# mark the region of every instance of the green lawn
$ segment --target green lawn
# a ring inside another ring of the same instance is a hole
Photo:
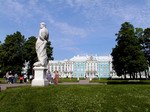
[[[0,83],[4,83],[5,81],[5,79],[4,78],[0,78]]]
[[[66,82],[80,82],[76,79],[78,78],[70,78],[72,79],[68,78],[59,78],[59,83]],[[3,78],[0,78],[0,83],[4,84],[8,82]],[[19,79],[17,81],[19,84]]]
[[[0,78],[0,81],[4,80],[4,78]]]
[[[110,80],[112,79],[94,79],[89,82],[94,83],[101,83],[114,84],[150,84],[150,80],[129,80],[131,79],[126,80],[122,79],[116,79],[118,80],[114,79]]]
[[[76,79],[78,78],[59,78],[59,83],[66,82],[80,82]]]
[[[0,112],[149,112],[150,110],[150,85],[88,85],[90,86],[84,85],[60,85],[56,86],[54,85],[50,85],[52,86],[44,87],[24,87],[9,89],[0,93]]]

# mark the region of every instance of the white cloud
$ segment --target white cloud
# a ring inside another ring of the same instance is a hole
[[[75,37],[79,38],[83,38],[87,36],[89,31],[90,30],[86,29],[74,26],[70,25],[66,22],[60,22],[53,19],[52,16],[48,15],[49,16],[45,15],[45,18],[47,18],[49,22],[52,26],[57,28],[59,32],[60,31],[63,35],[64,34],[68,36],[70,36],[70,38],[73,37],[77,36]]]
[[[139,3],[138,2],[138,1],[134,4],[130,4],[129,0],[127,4],[124,4],[125,1],[119,0],[49,0],[45,1],[37,0],[30,0],[26,1],[16,0],[1,0],[0,5],[0,16],[6,16],[12,20],[10,21],[20,24],[24,19],[23,23],[26,24],[29,20],[31,23],[34,19],[36,21],[44,20],[57,31],[55,33],[59,32],[62,36],[60,41],[59,38],[55,38],[56,43],[61,44],[61,48],[71,51],[76,52],[82,52],[74,43],[74,37],[78,39],[88,37],[88,36],[92,31],[89,29],[93,29],[95,30],[97,26],[99,29],[96,30],[100,30],[100,27],[102,28],[106,27],[101,25],[104,21],[106,25],[109,24],[109,19],[110,20],[114,21],[118,24],[123,21],[127,21],[131,22],[131,24],[141,27],[145,26],[150,25],[150,0],[145,0],[145,4],[141,5],[135,5]],[[94,24],[94,27],[90,28],[79,27],[79,26],[71,24],[65,18],[63,21],[63,18],[59,17],[59,12],[64,11],[67,9],[71,9],[69,10],[73,12],[73,14],[81,15],[85,20],[89,22],[89,24]],[[54,8],[54,10],[49,10],[50,7]],[[107,19],[108,21],[105,21]],[[116,24],[115,22],[114,25]]]
[[[66,3],[71,7],[83,14],[90,22],[91,20],[91,24],[95,23],[96,24],[100,23],[102,21],[107,18],[107,19],[109,18],[115,20],[119,23],[121,22],[119,21],[126,21],[133,22],[135,25],[143,27],[143,26],[147,26],[150,22],[149,20],[150,18],[150,10],[149,5],[150,7],[150,1],[148,0],[144,0],[143,3],[144,4],[139,4],[139,2],[138,1],[133,4],[130,4],[129,0],[128,3],[126,1],[112,0],[66,0]]]
[[[66,54],[66,52],[76,54],[86,54],[77,46],[76,45],[76,44],[74,40],[75,39],[65,38],[62,37],[58,39],[53,39],[52,42],[55,47],[53,48],[58,49],[65,52]]]
[[[13,0],[2,0],[0,4],[0,12],[2,15],[0,16],[6,16],[11,19],[11,20],[16,22],[19,23],[20,23],[22,18],[26,17],[30,17],[32,15],[26,10],[28,9],[24,6],[25,5],[17,1]]]
[[[67,5],[72,8],[73,8],[72,11],[75,11],[82,14],[82,16],[86,17],[89,24],[93,24],[98,25],[107,18],[113,19],[119,21],[117,20],[124,21],[130,21],[138,25],[145,26],[149,24],[150,24],[150,20],[149,22],[150,17],[149,12],[150,14],[150,2],[149,0],[145,0],[145,4],[143,6],[139,5],[135,5],[139,3],[137,2],[134,4],[130,4],[130,2],[128,2],[125,6],[123,2],[124,1],[112,0],[63,0],[57,0],[59,1],[51,0],[47,0],[47,4],[49,1],[49,6],[50,8],[52,4],[54,5],[58,5],[58,4],[63,7],[56,7],[56,9],[59,9],[66,8],[65,6]],[[0,7],[0,11],[1,15],[0,16],[8,16],[11,20],[19,23],[20,24],[24,18],[29,19],[29,18],[33,20],[39,15],[40,16],[47,16],[47,15],[51,17],[50,22],[52,24],[59,29],[62,33],[74,36],[85,37],[87,36],[87,29],[85,29],[75,26],[70,25],[67,21],[61,22],[53,19],[53,11],[47,9],[49,8],[43,3],[46,3],[46,1],[42,2],[39,0],[20,1],[14,0],[1,0]]]
[[[149,12],[150,14],[150,8],[148,7],[147,6],[147,5],[139,7],[134,5],[124,6],[121,5],[121,6],[116,9],[112,9],[111,12],[112,12],[112,16],[116,16],[122,20],[123,21],[128,21],[132,23],[134,25],[141,27],[147,27],[145,26],[150,27],[146,25],[150,24],[150,20],[149,22],[150,17]]]
[[[53,17],[49,15],[45,15],[45,18],[47,18],[50,25],[51,26],[56,29],[57,29],[58,32],[61,33],[61,38],[58,38],[52,39],[52,43],[53,42],[55,47],[61,49],[65,51],[68,51],[76,54],[78,53],[82,53],[82,51],[75,45],[76,41],[75,43],[76,40],[80,40],[80,38],[84,38],[88,35],[89,31],[86,29],[81,28],[69,25],[68,23],[62,22],[57,21],[52,18]]]
[[[62,33],[72,36],[85,37],[86,37],[87,33],[85,29],[79,28],[74,26],[68,25],[70,24],[63,22],[65,23],[57,22],[55,24],[56,28],[57,26],[60,30],[61,32],[62,30]]]
[[[36,0],[32,0],[27,2],[28,3],[19,2],[21,1],[11,0],[4,0],[3,5],[1,1],[0,10],[3,11],[5,10],[5,12],[0,12],[4,14],[3,15],[7,16],[12,19],[11,20],[16,22],[16,23],[20,24],[24,18],[29,19],[35,19],[39,16],[41,19],[49,21],[49,22],[61,32],[64,34],[71,35],[69,36],[74,36],[85,37],[87,34],[86,30],[82,28],[77,27],[70,25],[65,21],[66,22],[60,22],[56,20],[55,21],[53,17],[52,16],[51,11],[50,11],[42,6],[43,5],[38,5],[40,1]],[[51,1],[53,0],[49,0]]]

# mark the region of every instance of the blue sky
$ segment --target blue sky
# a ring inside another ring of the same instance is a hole
[[[126,21],[130,22],[132,24],[136,27],[146,28],[150,27],[150,0],[1,0],[0,5],[0,41],[4,42],[6,35],[9,35],[19,31],[27,38],[31,36],[37,36],[39,31],[39,23],[43,21],[45,22],[49,31],[50,35],[49,39],[52,43],[52,47],[54,47],[53,52],[54,59],[58,60],[67,59],[71,58],[76,55],[107,55],[111,54],[113,48],[116,44],[115,40],[116,38],[115,34],[118,33],[122,23]]]

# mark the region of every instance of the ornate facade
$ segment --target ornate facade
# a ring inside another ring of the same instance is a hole
[[[74,58],[59,61],[53,60],[54,61],[49,61],[48,68],[48,70],[52,73],[54,73],[55,70],[59,71],[60,76],[62,77],[66,77],[81,78],[89,77],[92,78],[109,78],[111,76],[110,74],[112,70],[112,57],[110,56],[91,56],[87,55],[85,56],[81,56],[77,55],[77,56],[72,57]]]

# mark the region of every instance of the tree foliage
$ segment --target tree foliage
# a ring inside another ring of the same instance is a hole
[[[138,36],[142,35],[141,33],[141,29],[139,29],[135,30],[133,25],[128,22],[122,23],[121,28],[117,35],[116,33],[117,39],[116,38],[117,44],[115,48],[113,48],[113,50],[111,54],[113,58],[112,64],[113,62],[113,67],[117,74],[119,76],[123,75],[126,76],[126,74],[130,74],[131,77],[132,75],[134,79],[137,72],[141,72],[147,69],[148,67],[147,61],[145,57],[144,58],[144,54],[141,50],[141,47],[139,41]]]
[[[47,43],[47,50],[48,60],[54,60],[53,53],[53,47],[51,47],[51,42],[49,40]]]
[[[33,69],[32,65],[37,61],[37,57],[35,49],[35,44],[37,39],[35,38],[37,37],[32,36],[30,37],[29,37],[27,41],[24,43],[23,48],[23,57],[25,61],[29,61],[30,62],[29,65],[28,74],[32,74],[32,67]]]
[[[0,54],[0,58],[1,70],[4,74],[6,71],[13,70],[14,72],[21,71],[22,64],[23,62],[23,58],[22,45],[23,45],[25,41],[24,37],[21,33],[17,31],[16,33],[9,35],[7,35],[7,36],[4,43],[2,44],[1,45],[0,50],[1,50]]]
[[[13,34],[7,35],[5,40],[3,44],[2,42],[0,45],[0,64],[1,74],[5,74],[7,71],[11,71],[19,73],[21,73],[22,68],[24,64],[25,60],[30,62],[30,68],[28,72],[30,74],[32,74],[32,66],[37,60],[38,62],[37,55],[35,49],[36,37],[32,36],[27,39],[25,39],[23,35],[18,31]],[[51,43],[49,40],[47,44],[47,49],[48,59],[53,60],[53,56],[52,58],[53,52],[53,48],[51,47]]]
[[[37,58],[35,48],[35,44],[37,39],[35,38],[37,37],[32,36],[30,37],[29,37],[27,41],[24,43],[23,48],[23,56],[24,60],[29,61],[30,61],[30,64],[33,65],[33,63],[37,61]]]
[[[150,66],[150,28],[146,28],[143,32],[143,36],[142,34],[141,38],[139,38],[141,46],[142,46],[142,50],[144,51],[145,56],[149,63]]]

